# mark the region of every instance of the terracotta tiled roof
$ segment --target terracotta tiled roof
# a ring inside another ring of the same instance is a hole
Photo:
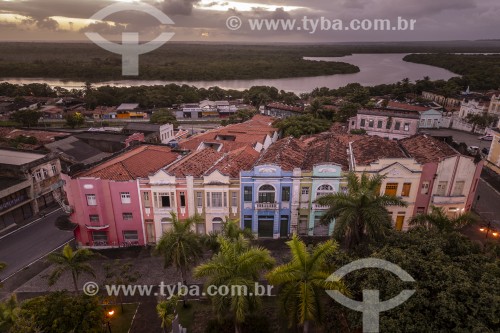
[[[56,137],[66,137],[71,134],[59,132],[40,131],[36,130],[30,130],[10,129],[4,128],[6,129],[2,129],[1,136],[8,139],[14,139],[20,136],[24,136],[35,137],[39,143],[44,144],[54,142]]]
[[[416,161],[422,164],[432,162],[436,162],[444,158],[457,155],[458,154],[455,150],[445,143],[434,138],[426,135],[416,135],[411,137],[400,140],[399,142],[404,149],[408,152],[410,156],[414,157]]]
[[[266,105],[266,108],[271,109],[276,109],[289,111],[296,112],[303,112],[305,111],[303,107],[290,105],[281,103],[271,103]]]
[[[312,170],[314,165],[322,163],[335,163],[341,165],[343,170],[348,170],[349,166],[347,150],[349,141],[346,135],[336,135],[332,133],[327,133],[327,134],[318,136],[312,141],[310,143],[308,147],[306,156],[302,168],[306,170]]]
[[[217,143],[222,145],[222,149],[220,151],[225,153],[248,146],[253,146],[258,142],[263,143],[267,135],[271,136],[277,129],[272,127],[273,118],[256,114],[251,120],[243,123],[230,125],[212,130],[208,132],[194,136],[180,143],[181,148],[194,151],[199,148],[201,143]],[[221,136],[228,137],[222,140]]]
[[[416,105],[412,105],[410,104],[397,102],[393,101],[389,101],[387,107],[387,108],[392,109],[396,109],[403,110],[420,112],[427,111],[432,108]]]
[[[127,181],[146,177],[150,174],[174,162],[180,155],[177,153],[172,152],[170,148],[162,146],[142,145],[131,150],[127,151],[88,170],[76,175],[76,177],[91,177],[119,181]]]
[[[181,177],[190,176],[199,177],[203,175],[204,173],[218,162],[224,157],[223,153],[215,151],[215,149],[207,148],[202,150],[194,152],[189,155],[183,159],[172,165],[165,170],[170,174],[177,177]]]
[[[299,140],[292,137],[288,137],[278,141],[269,147],[263,154],[256,163],[256,165],[272,164],[279,165],[284,170],[290,171],[296,168],[301,168],[306,155],[306,144],[305,144]]]
[[[251,169],[254,164],[259,157],[260,154],[252,148],[247,146],[233,151],[228,153],[215,165],[204,174],[209,174],[216,170],[217,170],[223,174],[235,178],[239,177],[240,170],[247,170]]]
[[[405,158],[407,157],[396,141],[383,138],[376,136],[366,136],[352,143],[352,148],[355,160],[357,165],[368,165],[382,158]]]

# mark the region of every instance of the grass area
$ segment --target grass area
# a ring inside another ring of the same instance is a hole
[[[0,121],[0,127],[18,127],[22,125],[18,123],[13,121]]]
[[[110,321],[111,329],[113,333],[128,333],[132,323],[133,318],[139,305],[138,303],[134,303],[130,304],[123,304],[123,313],[121,310],[121,306],[119,305],[113,306],[112,310],[116,311]]]

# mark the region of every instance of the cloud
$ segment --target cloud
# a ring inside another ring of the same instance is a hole
[[[113,25],[107,22],[96,22],[98,23],[93,23],[86,26],[80,29],[80,32],[93,32],[105,35],[106,34],[120,34],[126,30],[126,26],[122,24],[115,24]]]
[[[165,0],[162,7],[164,12],[168,15],[168,14],[173,15],[183,15],[187,16],[192,14],[194,5],[198,3],[201,0]]]

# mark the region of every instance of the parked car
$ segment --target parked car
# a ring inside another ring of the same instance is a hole
[[[484,148],[480,151],[485,155],[488,155],[489,153],[489,149],[488,148]]]
[[[482,136],[478,138],[479,140],[486,141],[493,141],[493,135],[484,135],[486,136]]]

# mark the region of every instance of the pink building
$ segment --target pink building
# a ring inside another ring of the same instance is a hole
[[[146,234],[146,227],[143,223],[143,212],[140,198],[139,183],[142,179],[147,179],[148,175],[176,161],[179,155],[167,147],[148,145],[142,145],[128,149],[107,160],[71,176],[65,176],[66,183],[65,188],[72,211],[71,220],[78,225],[74,234],[80,247],[112,247],[134,245],[143,245],[147,243]]]
[[[415,207],[414,214],[425,213],[429,211],[430,206],[442,207],[449,216],[455,216],[470,210],[473,202],[484,161],[480,161],[475,164],[474,158],[462,155],[446,144],[426,135],[417,135],[400,141],[401,146],[422,165],[422,173],[415,203]]]

